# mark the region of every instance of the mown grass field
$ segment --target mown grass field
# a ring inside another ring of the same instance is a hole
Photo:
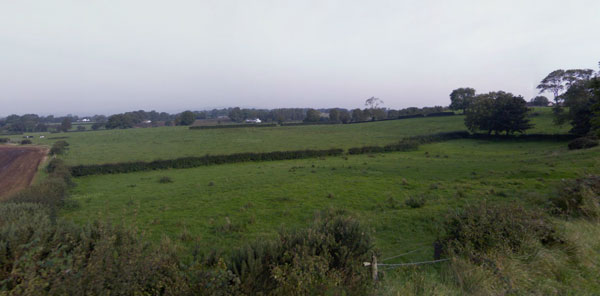
[[[346,148],[370,145],[383,145],[395,142],[406,136],[429,134],[447,131],[465,130],[463,116],[451,116],[388,121],[342,125],[324,125],[260,128],[190,130],[186,127],[171,127],[141,128],[122,130],[108,130],[51,134],[34,134],[34,144],[51,145],[54,141],[62,139],[70,143],[70,151],[63,157],[69,165],[109,163],[131,161],[149,161],[157,159],[167,159],[188,156],[201,156],[207,154],[228,154],[242,152],[261,152],[309,149]],[[539,114],[531,118],[535,126],[529,133],[562,133],[568,130],[567,126],[560,127],[552,124],[551,108],[536,108],[532,113]],[[38,135],[45,135],[46,139],[40,139]]]
[[[329,158],[225,165],[186,169],[84,177],[75,179],[77,184],[71,195],[77,206],[62,212],[62,216],[80,223],[107,218],[116,222],[136,226],[156,241],[165,235],[188,246],[198,245],[204,251],[215,249],[227,250],[254,239],[273,236],[281,226],[305,226],[318,211],[329,208],[342,209],[358,217],[372,229],[378,248],[387,256],[422,248],[403,260],[430,259],[432,252],[431,245],[437,235],[436,222],[452,209],[485,199],[496,202],[520,203],[529,206],[543,206],[562,178],[574,178],[586,172],[600,173],[600,148],[581,151],[568,151],[564,142],[487,141],[455,140],[447,142],[421,146],[418,151]],[[426,202],[422,208],[411,208],[404,203],[410,197],[424,198]],[[169,177],[173,183],[159,183],[160,177]]]

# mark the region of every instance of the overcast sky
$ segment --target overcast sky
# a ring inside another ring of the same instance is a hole
[[[63,115],[69,113],[82,115],[109,114],[140,109],[173,112],[232,106],[265,108],[288,107],[363,107],[364,100],[372,96],[380,97],[388,108],[418,107],[449,104],[448,94],[455,88],[469,86],[480,92],[504,90],[530,98],[536,95],[535,85],[548,73],[558,68],[590,68],[597,70],[600,59],[600,0],[441,1],[317,0],[274,1],[229,0],[162,1],[0,0],[0,115],[31,113]]]

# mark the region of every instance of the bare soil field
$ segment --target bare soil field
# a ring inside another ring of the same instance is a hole
[[[2,145],[0,148],[0,199],[9,195],[10,194],[31,184],[34,179],[36,173],[39,165],[47,155],[48,149],[43,147],[32,147],[14,146]]]

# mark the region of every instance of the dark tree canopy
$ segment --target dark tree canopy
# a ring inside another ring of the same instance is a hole
[[[189,125],[193,124],[196,118],[196,116],[193,112],[188,110],[183,112],[177,116],[176,121],[177,125]]]
[[[304,122],[316,122],[320,121],[320,112],[314,109],[308,109],[305,117]]]
[[[532,106],[548,106],[549,102],[550,103],[547,97],[543,96],[536,96],[536,97],[530,100],[529,105]]]
[[[500,91],[476,96],[465,112],[465,124],[470,131],[474,132],[479,130],[485,131],[489,134],[493,133],[498,134],[502,133],[511,134],[516,132],[521,133],[532,127],[527,116],[528,109],[525,101],[522,97]]]
[[[599,78],[594,78],[589,80],[579,81],[571,85],[561,97],[562,104],[556,105],[554,111],[556,123],[561,124],[568,122],[572,125],[571,133],[578,135],[585,135],[591,131],[594,123],[598,122],[598,110],[600,103]]]
[[[232,109],[231,110],[228,115],[228,116],[232,121],[237,122],[242,122],[244,119],[243,113],[239,107],[236,107]]]
[[[449,107],[453,110],[466,110],[472,101],[475,96],[475,89],[466,87],[468,88],[460,88],[456,89],[451,92],[450,97],[451,103]]]
[[[329,111],[329,121],[334,122],[340,122],[340,112],[339,110],[334,108]]]

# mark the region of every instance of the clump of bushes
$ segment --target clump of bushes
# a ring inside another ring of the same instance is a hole
[[[539,244],[550,244],[562,241],[553,224],[542,214],[514,205],[491,205],[485,202],[467,207],[450,215],[442,226],[443,234],[440,242],[447,253],[463,256],[475,261],[481,260],[491,253],[500,252],[520,252]]]
[[[178,269],[177,258],[171,247],[164,247],[153,250],[134,233],[105,224],[96,223],[81,227],[61,221],[53,222],[50,211],[42,205],[29,203],[1,203],[0,208],[0,241],[5,243],[0,244],[0,276],[2,280],[1,289],[11,295],[41,294],[56,295],[83,295],[118,294],[122,295],[155,294],[159,291],[165,294],[181,294],[188,289],[185,276]]]
[[[597,138],[587,137],[580,137],[570,142],[568,145],[569,150],[586,149],[594,147],[599,145],[599,142]]]
[[[50,153],[50,155],[63,155],[69,145],[66,141],[62,140],[58,140],[60,141],[56,141],[52,146],[49,153]]]
[[[10,142],[10,139],[8,138],[0,138],[0,143],[6,143]]]
[[[28,139],[25,139],[21,141],[20,144],[23,145],[32,144],[32,141]]]
[[[572,217],[586,217],[590,218],[600,216],[600,176],[594,175],[589,175],[582,178],[570,180],[563,180],[559,187],[559,191],[558,195],[550,199],[552,207],[552,213]]]
[[[341,216],[330,213],[326,213],[307,229],[296,231],[281,231],[277,240],[259,241],[238,250],[233,253],[227,266],[240,280],[240,293],[248,295],[264,294],[264,295],[313,295],[318,294],[347,295],[366,295],[371,285],[370,271],[361,264],[365,261],[370,261],[373,243],[369,235],[354,218]]]

